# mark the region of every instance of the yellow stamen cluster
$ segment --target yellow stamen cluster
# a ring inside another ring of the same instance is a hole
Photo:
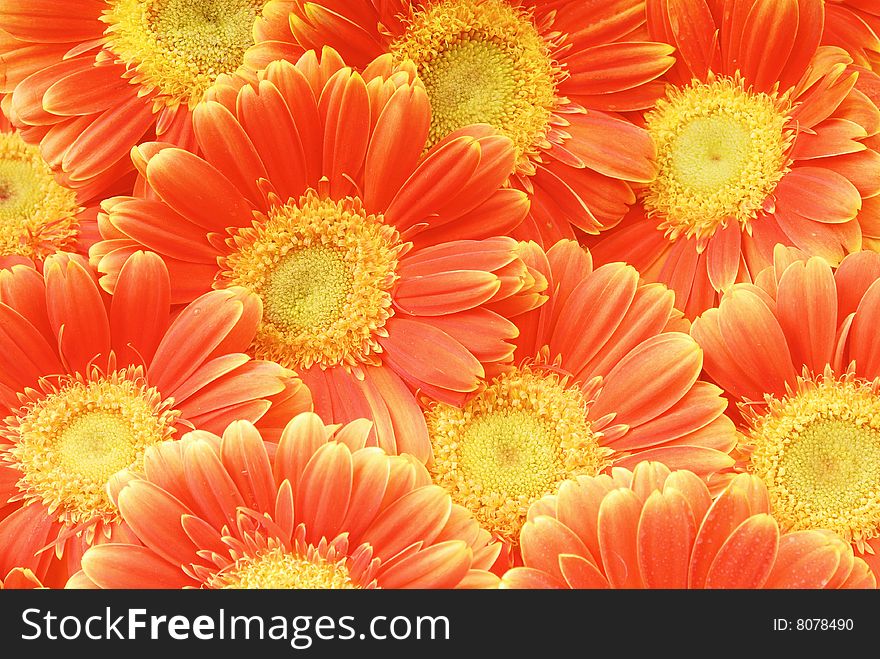
[[[289,368],[307,368],[315,364],[325,367],[356,364],[370,361],[379,347],[376,339],[392,312],[391,288],[396,280],[397,260],[404,248],[394,227],[384,224],[381,217],[366,213],[359,199],[347,198],[341,201],[325,199],[310,191],[297,202],[277,207],[250,228],[238,230],[229,243],[233,251],[224,259],[218,281],[223,285],[241,285],[256,293],[262,300],[264,311],[263,319],[254,342],[255,356],[278,362]]]
[[[274,547],[254,556],[244,556],[228,569],[215,575],[208,583],[208,587],[216,589],[358,589],[357,585],[353,582],[343,559],[337,562],[331,562],[317,555],[307,558],[286,551],[279,547]]]
[[[183,103],[192,108],[201,100],[204,93],[221,75],[234,73],[243,65],[245,51],[254,44],[252,31],[255,19],[266,4],[266,0],[111,0],[102,20],[107,23],[108,47],[132,72],[132,82],[159,93],[158,102],[173,107]]]
[[[415,12],[404,34],[391,45],[391,51],[397,61],[411,60],[416,66],[431,102],[432,116],[428,144],[428,148],[453,131],[473,123],[488,123],[512,140],[515,146],[519,168],[529,168],[528,159],[538,153],[537,143],[544,139],[552,113],[558,103],[555,88],[564,74],[551,57],[550,44],[539,34],[529,13],[503,0],[447,0],[431,4]]]
[[[880,534],[880,380],[870,383],[848,374],[839,379],[826,374],[813,380],[802,380],[798,391],[779,400],[772,399],[765,414],[755,420],[745,446],[750,455],[749,469],[761,477],[767,485],[771,497],[772,513],[785,529],[829,529],[861,546],[865,541]]]
[[[672,88],[646,117],[647,128],[654,142],[657,154],[658,173],[644,199],[646,210],[660,218],[659,226],[673,241],[680,236],[708,239],[720,228],[736,221],[746,232],[789,167],[788,152],[795,134],[787,126],[790,105],[787,96],[755,92],[745,88],[741,78],[713,78],[707,82],[695,81],[687,87]]]
[[[76,216],[79,210],[75,192],[57,183],[48,165],[41,156],[38,146],[26,144],[17,133],[0,133],[0,256],[19,255],[36,260],[41,260],[54,252],[74,249],[78,235],[79,226]]]
[[[542,496],[554,493],[562,481],[580,475],[594,476],[606,466],[611,451],[599,445],[600,435],[592,430],[587,418],[588,402],[577,386],[567,386],[567,381],[555,373],[524,366],[500,376],[462,407],[439,403],[428,412],[427,419],[434,455],[430,469],[435,482],[447,489],[455,501],[471,510],[482,524],[500,538],[515,543],[531,503]]]
[[[173,424],[179,413],[168,408],[155,388],[148,387],[137,368],[98,377],[68,377],[46,395],[25,406],[17,419],[17,424],[4,432],[16,442],[4,458],[22,473],[18,486],[26,499],[40,501],[62,522],[74,525],[100,519],[111,521],[117,519],[117,510],[105,491],[109,478],[118,471],[129,468],[139,470],[147,447],[171,437],[174,433]]]

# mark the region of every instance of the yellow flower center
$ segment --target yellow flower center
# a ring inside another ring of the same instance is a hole
[[[564,74],[551,57],[549,44],[539,33],[529,13],[502,0],[445,0],[416,11],[404,34],[391,45],[391,51],[397,61],[410,60],[414,62],[430,99],[432,114],[428,148],[453,131],[473,123],[487,123],[512,140],[516,149],[518,169],[530,170],[529,158],[538,154],[538,143],[545,137],[553,110],[561,100],[556,97],[557,84]]]
[[[745,88],[739,77],[714,79],[706,83],[695,81],[687,87],[671,89],[646,117],[647,128],[654,142],[657,154],[658,174],[648,190],[644,201],[648,211],[661,217],[660,227],[673,240],[681,236],[703,239],[711,237],[717,229],[733,221],[746,230],[788,169],[788,152],[794,132],[786,127],[790,105],[786,96],[754,92]]]
[[[440,403],[428,412],[427,419],[434,455],[430,469],[435,481],[449,491],[456,502],[470,509],[481,523],[498,537],[515,543],[531,503],[545,495],[554,493],[562,481],[580,475],[594,476],[606,466],[611,451],[598,445],[600,435],[592,430],[586,417],[588,404],[579,388],[569,386],[556,374],[523,367],[500,376],[461,408]]]
[[[75,192],[60,185],[56,182],[48,165],[41,156],[38,146],[26,144],[17,133],[0,133],[0,256],[19,255],[38,260],[58,251],[71,250],[75,247],[79,227],[76,215],[79,210]]]
[[[766,482],[771,497],[772,513],[785,529],[829,529],[860,545],[866,540],[880,534],[880,382],[869,383],[849,376],[839,379],[826,376],[813,381],[802,382],[800,390],[791,396],[772,401],[766,414],[755,421],[747,442],[751,449],[750,468]]]
[[[221,75],[235,73],[243,63],[245,51],[255,43],[252,32],[255,19],[267,3],[263,0],[111,0],[102,20],[107,23],[108,47],[134,74],[131,81],[148,89],[157,91],[161,102],[171,107],[183,104],[193,107],[201,100],[204,93]]]
[[[374,215],[366,213],[358,199],[327,200],[310,192],[296,203],[291,203],[274,209],[251,228],[239,230],[228,243],[233,250],[223,261],[219,281],[224,285],[241,285],[260,295],[264,310],[263,319],[254,342],[255,355],[294,369],[307,368],[315,364],[325,367],[371,361],[378,347],[377,334],[391,315],[391,289],[396,279],[397,260],[403,248],[396,230]]]
[[[47,395],[24,407],[15,424],[4,432],[15,442],[4,459],[22,473],[18,486],[26,499],[41,502],[63,522],[76,525],[99,518],[108,521],[117,519],[117,512],[106,491],[107,482],[114,473],[127,468],[139,469],[147,446],[172,437],[174,420],[179,413],[167,409],[155,388],[149,388],[135,371],[120,371],[100,379],[69,378]]]
[[[229,569],[215,575],[208,583],[208,587],[216,589],[358,589],[357,585],[353,582],[343,559],[338,562],[331,562],[316,555],[311,558],[306,558],[286,551],[279,547],[274,547],[255,556],[246,556],[241,558]]]

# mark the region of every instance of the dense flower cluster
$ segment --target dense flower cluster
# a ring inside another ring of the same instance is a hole
[[[0,4],[0,588],[876,588],[880,557],[880,8],[856,0],[11,0]]]

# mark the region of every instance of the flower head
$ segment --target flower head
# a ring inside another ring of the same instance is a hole
[[[83,572],[74,582],[108,588],[378,588],[449,588],[492,584],[496,581],[486,570],[499,551],[462,508],[455,506],[440,488],[430,485],[424,466],[408,457],[387,455],[379,449],[365,447],[370,424],[364,420],[327,428],[315,414],[305,413],[290,420],[272,457],[258,431],[248,422],[234,422],[219,437],[197,430],[178,441],[156,445],[146,453],[143,478],[132,478],[115,494],[121,514],[137,538],[129,543],[107,543],[89,550],[83,558]]]
[[[276,418],[311,408],[311,397],[298,379],[277,364],[251,359],[242,352],[252,340],[261,315],[258,298],[241,289],[211,292],[196,299],[173,318],[170,312],[168,275],[159,257],[140,251],[123,268],[113,300],[108,304],[82,257],[57,253],[46,260],[42,274],[22,264],[0,273],[0,313],[4,330],[0,339],[0,397],[4,418],[0,431],[0,572],[19,567],[31,569],[46,585],[59,586],[78,568],[82,550],[95,542],[130,537],[107,488],[118,470],[141,468],[145,452],[152,445],[178,437],[191,428],[220,429],[237,417],[256,422],[269,437],[277,437],[281,429]]]
[[[249,351],[257,358],[270,359],[298,372],[313,392],[317,412],[339,423],[365,416],[374,419],[374,441],[390,452],[409,452],[426,461],[430,452],[423,418],[411,388],[445,399],[476,388],[487,369],[510,359],[515,328],[505,317],[540,304],[545,281],[522,261],[518,242],[496,234],[521,219],[527,205],[524,194],[502,186],[514,157],[511,141],[480,125],[449,136],[425,152],[430,117],[423,87],[408,67],[392,67],[390,57],[377,59],[361,75],[344,66],[336,53],[326,48],[320,59],[311,51],[294,64],[279,60],[269,65],[256,86],[218,88],[217,99],[195,109],[195,131],[205,157],[152,143],[134,153],[150,192],[149,198],[117,197],[104,202],[99,222],[104,240],[90,250],[106,290],[114,290],[120,269],[130,253],[146,246],[158,252],[172,274],[171,300],[182,303],[207,290],[241,286],[258,295],[265,313]]]
[[[583,477],[564,483],[557,495],[534,503],[521,535],[524,566],[510,569],[501,580],[501,588],[731,588],[736,589],[773,588],[876,588],[876,579],[864,561],[853,556],[852,548],[830,532],[817,530],[783,533],[768,512],[768,496],[760,478],[743,474],[735,478],[713,502],[706,485],[689,470],[672,471],[658,463],[642,462],[631,472],[622,468],[594,478]]]

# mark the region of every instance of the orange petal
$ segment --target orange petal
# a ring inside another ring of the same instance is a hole
[[[780,325],[787,337],[793,363],[807,365],[813,372],[820,373],[832,359],[837,327],[837,292],[831,269],[826,262],[818,258],[811,258],[807,263],[795,262],[785,270],[778,283],[777,302],[777,315]]]
[[[410,454],[423,463],[427,462],[431,454],[431,447],[423,412],[415,398],[400,377],[388,367],[364,367],[364,390],[367,401],[373,411],[372,419],[378,423],[377,415],[384,410],[387,415],[387,422],[384,428],[377,428],[378,445],[390,454]]]
[[[679,333],[665,333],[644,341],[619,362],[604,379],[603,387],[589,413],[590,418],[598,419],[607,414],[615,413],[615,422],[634,426],[659,416],[681,399],[694,384],[702,368],[702,351],[694,340],[688,335]]]
[[[243,87],[238,94],[238,118],[266,171],[272,185],[282,199],[298,198],[313,181],[308,180],[306,157],[302,138],[290,110],[278,88],[268,80],[262,80],[256,90],[250,86]]]
[[[783,0],[775,2],[755,2],[745,22],[748,28],[744,30],[739,44],[742,72],[746,80],[761,90],[768,90],[777,82],[796,41],[798,22],[798,0]]]
[[[184,472],[191,499],[195,506],[194,511],[201,517],[219,529],[225,525],[234,529],[237,508],[246,505],[235,484],[221,463],[217,450],[204,441],[195,441],[186,447],[184,454]]]
[[[507,571],[502,578],[499,588],[504,589],[565,589],[565,583],[559,581],[550,575],[532,568],[518,567]]]
[[[729,288],[735,281],[739,268],[741,256],[741,239],[742,235],[739,224],[733,223],[720,230],[710,239],[707,250],[707,273],[714,289],[718,291],[723,291]]]
[[[579,555],[570,555],[559,555],[559,569],[569,587],[573,589],[609,589],[608,581],[595,564]]]
[[[154,125],[155,119],[150,102],[137,96],[133,88],[127,91],[130,96],[122,98],[123,102],[107,109],[95,118],[91,122],[76,138],[65,151],[61,163],[62,169],[74,180],[84,180],[104,172],[123,159],[127,159],[131,148],[142,140],[150,127]]]
[[[474,308],[490,300],[498,291],[501,285],[496,275],[490,272],[474,270],[460,270],[449,272],[441,272],[414,278],[403,279],[397,285],[394,297],[394,305],[409,314],[419,316],[440,316]]]
[[[563,554],[577,555],[594,562],[590,552],[574,532],[552,517],[542,515],[524,523],[520,533],[520,548],[524,565],[540,570],[549,574],[560,580],[564,580],[564,576],[560,570],[559,557]]]
[[[636,293],[638,282],[638,272],[633,268],[620,263],[612,263],[601,267],[591,273],[569,292],[564,304],[555,303],[558,313],[556,325],[548,342],[553,353],[564,355],[568,369],[579,372],[599,352],[620,324]],[[592,321],[585,325],[582,320],[588,313]]]
[[[752,290],[736,287],[723,297],[720,307],[719,320],[720,331],[727,348],[744,370],[760,375],[763,386],[763,392],[785,395],[785,382],[794,383],[797,375],[793,365],[785,336],[776,318],[765,302]]]
[[[60,352],[71,369],[85,372],[87,365],[100,356],[108,357],[110,345],[110,330],[106,307],[93,277],[83,264],[73,259],[64,259],[52,255],[44,263],[44,273],[46,281],[46,295],[50,324],[59,337]]]
[[[376,555],[385,562],[404,549],[420,541],[429,545],[442,529],[449,516],[452,504],[447,492],[439,486],[433,485],[415,489],[405,494],[385,509],[363,534],[361,541],[370,543],[374,547]]]
[[[638,527],[642,505],[636,494],[630,490],[620,489],[611,491],[603,500],[598,514],[598,538],[602,563],[609,582],[613,588],[644,588],[638,567]]]
[[[261,178],[268,179],[268,174],[250,138],[236,118],[228,109],[218,102],[208,101],[198,105],[193,112],[193,124],[200,149],[205,160],[223,176],[233,183],[243,196],[252,201],[261,198],[257,182]]]
[[[867,290],[861,300],[854,316],[850,336],[850,357],[856,361],[856,366],[860,375],[872,379],[880,374],[880,344],[876,339],[876,329],[880,320],[880,283],[875,282]]]
[[[769,514],[759,514],[748,519],[735,529],[719,550],[706,576],[705,588],[751,589],[763,587],[772,570],[778,550],[779,532],[776,522]]]
[[[471,553],[465,543],[459,540],[452,540],[437,544],[404,559],[379,575],[378,581],[382,588],[437,589],[454,588],[466,575],[471,563]]]
[[[253,510],[269,514],[273,511],[277,492],[269,459],[263,439],[258,431],[252,424],[245,421],[236,421],[229,425],[223,434],[220,450],[220,458],[227,472],[235,483],[247,506]]]
[[[322,538],[334,538],[342,529],[342,522],[346,516],[352,491],[353,471],[352,457],[348,447],[343,444],[332,442],[323,445],[315,452],[303,471],[295,492],[297,518],[306,525],[309,540],[315,544]]]
[[[320,417],[310,412],[304,412],[293,418],[287,425],[282,434],[275,457],[273,469],[276,483],[280,485],[286,479],[296,492],[303,470],[318,448],[327,442],[327,432]]]
[[[786,211],[807,219],[829,223],[841,223],[854,219],[862,204],[861,197],[853,184],[841,175],[831,170],[818,167],[803,166],[792,169],[777,185],[775,193],[778,207]]]
[[[648,448],[683,437],[706,426],[723,414],[728,405],[727,399],[722,396],[722,390],[714,385],[699,380],[680,400],[663,414],[647,422],[632,428],[620,438],[605,444],[619,451]]]
[[[679,72],[684,82],[694,78],[703,80],[717,57],[716,26],[708,6],[705,1],[669,0],[664,4],[666,8],[665,19],[668,23],[669,37],[677,48],[680,61],[686,71]],[[653,27],[652,32],[658,29]]]
[[[385,219],[400,230],[404,230],[426,220],[441,207],[448,199],[452,190],[459,190],[472,178],[479,165],[481,157],[481,150],[478,140],[468,136],[462,136],[433,149],[420,163],[399,189],[390,202],[385,212]]]
[[[757,400],[762,398],[765,390],[757,373],[747,371],[740,362],[738,353],[734,352],[727,344],[720,328],[721,312],[717,309],[709,309],[696,319],[691,326],[690,333],[704,350],[704,370],[728,392],[739,398]],[[745,320],[733,315],[734,323],[745,324]]]
[[[40,377],[63,372],[63,368],[59,360],[54,347],[48,343],[44,337],[26,318],[5,304],[0,304],[0,382],[16,392],[21,392],[27,387],[32,387],[36,385]]]
[[[565,83],[565,93],[581,95],[610,94],[640,86],[659,77],[674,64],[673,47],[664,43],[632,42],[599,44],[567,55],[566,61],[572,73]]]
[[[654,150],[653,142],[645,130],[628,122],[600,112],[592,112],[587,115],[573,115],[572,124],[566,128],[572,138],[568,145],[570,150],[590,168],[609,177],[633,182],[648,183],[655,177]]]
[[[388,336],[379,340],[385,352],[384,358],[387,364],[405,380],[421,382],[454,392],[468,392],[474,390],[485,373],[479,361],[459,343],[437,328],[425,322],[396,315],[387,321]]]
[[[197,585],[193,580],[186,576],[178,566],[172,565],[156,556],[151,550],[141,546],[124,544],[102,544],[91,548],[82,558],[82,568],[86,575],[102,589],[179,589],[184,587]]]
[[[864,251],[847,256],[836,270],[834,274],[835,283],[837,288],[838,310],[837,320],[838,324],[848,315],[856,310],[864,294],[875,280],[880,279],[880,255],[874,252]]]
[[[430,122],[430,108],[426,93],[422,87],[405,85],[397,89],[381,110],[371,137],[366,155],[364,203],[372,213],[384,209],[414,170],[419,157],[424,149]]]
[[[653,492],[645,502],[638,528],[638,563],[642,579],[647,588],[687,588],[689,561],[695,535],[695,527],[693,517],[687,502],[683,496],[674,490],[667,492]]]
[[[324,118],[323,174],[329,178],[330,193],[336,197],[349,193],[351,189],[351,183],[344,175],[359,181],[363,170],[365,157],[370,135],[371,122],[369,100],[365,83],[360,75],[349,70],[341,70],[329,80],[319,100],[319,111]]]
[[[829,540],[824,533],[817,531],[801,531],[787,534],[781,538],[775,564],[764,586],[766,588],[802,588],[812,589],[825,588],[837,571],[842,561],[842,549],[847,549]]]
[[[245,312],[245,306],[232,290],[211,291],[191,303],[182,311],[171,325],[157,348],[149,368],[153,383],[161,390],[170,392],[192,374],[211,357],[215,348],[234,331]]]
[[[348,533],[353,543],[357,545],[360,541],[360,534],[370,525],[381,508],[390,476],[390,465],[388,460],[378,447],[371,447],[352,453],[352,469],[351,488],[346,516],[341,525]]]
[[[172,209],[190,221],[210,231],[225,232],[226,228],[249,226],[253,218],[250,204],[226,176],[204,160],[188,152],[174,148],[167,148],[150,158],[147,168],[147,177],[149,184]]]
[[[167,271],[160,257],[153,253],[138,252],[126,261],[120,272],[110,310],[110,322],[112,346],[121,363],[137,363],[143,360],[149,364],[169,324],[170,304],[170,282]]]
[[[118,494],[118,505],[123,518],[140,540],[156,554],[173,565],[179,566],[197,561],[196,551],[184,533],[181,523],[182,515],[193,514],[190,509],[174,497],[152,483],[144,480],[133,480]]]

